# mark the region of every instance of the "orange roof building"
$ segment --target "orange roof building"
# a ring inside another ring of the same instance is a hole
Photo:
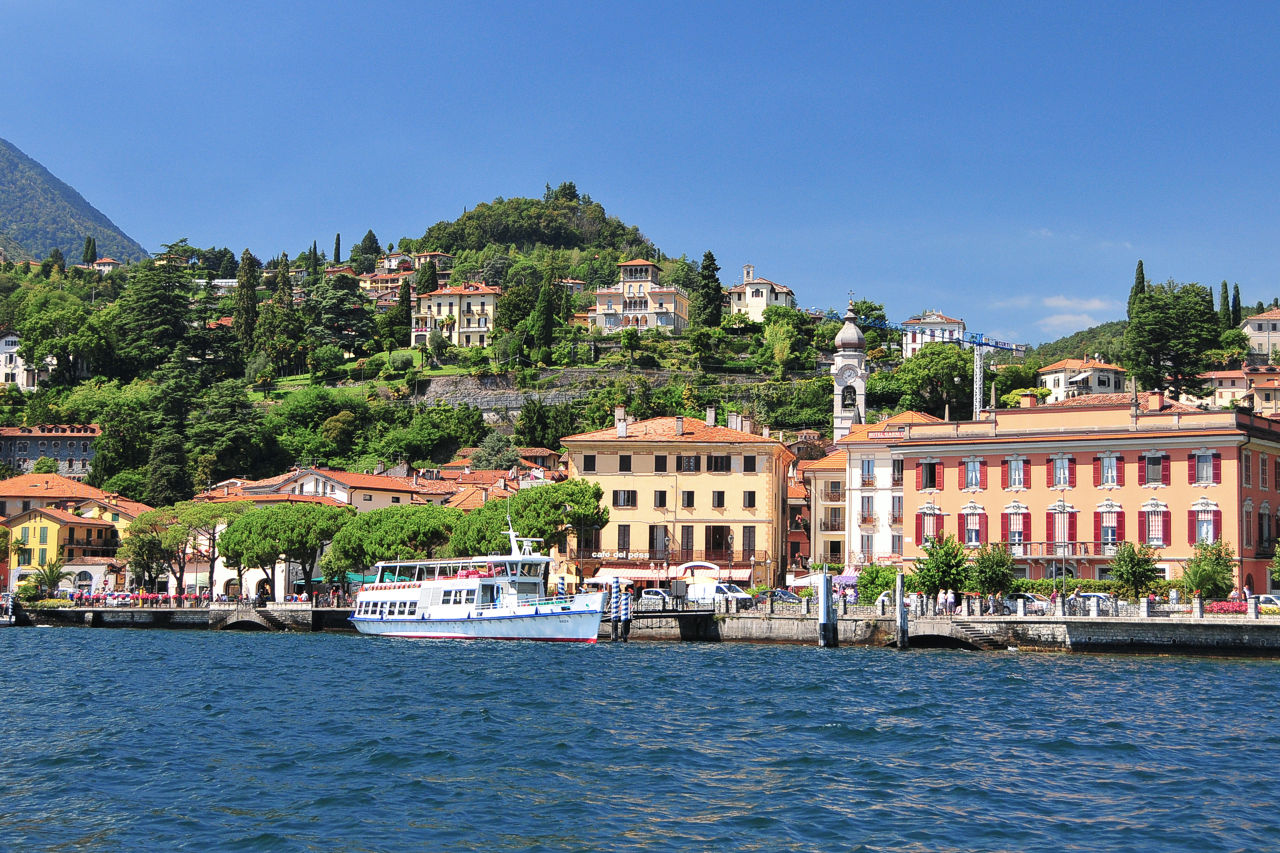
[[[88,475],[94,455],[94,444],[101,432],[97,424],[44,424],[33,426],[0,427],[0,461],[21,472],[31,472],[37,460],[44,456],[57,461],[59,475],[78,480]]]
[[[1078,359],[1067,358],[1041,368],[1037,372],[1040,385],[1051,390],[1046,402],[1057,402],[1070,398],[1090,395],[1119,393],[1123,391],[1125,370],[1118,366],[1107,363],[1095,358]]]

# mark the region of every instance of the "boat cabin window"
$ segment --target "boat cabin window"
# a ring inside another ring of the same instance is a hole
[[[465,604],[474,604],[476,599],[476,592],[473,588],[466,591]]]
[[[410,602],[408,606],[407,615],[412,616],[416,615],[416,610],[417,602]]]

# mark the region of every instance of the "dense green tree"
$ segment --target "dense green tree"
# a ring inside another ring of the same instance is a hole
[[[37,474],[58,474],[58,464],[57,460],[46,456],[41,456],[34,463],[32,469],[32,473]]]
[[[71,292],[57,289],[49,284],[42,283],[26,289],[18,313],[16,325],[20,338],[18,353],[27,364],[40,364],[52,358],[54,364],[50,379],[53,384],[70,383],[76,378],[78,365],[91,357],[100,344],[96,326],[90,325],[90,313],[84,303]]]
[[[517,450],[510,437],[498,432],[490,432],[470,458],[471,466],[476,470],[506,470],[517,464],[520,458]]]
[[[515,440],[525,447],[542,447],[554,450],[559,448],[563,437],[577,431],[577,424],[571,403],[564,403],[548,406],[535,397],[530,396],[526,398],[517,418],[514,436]]]
[[[915,562],[912,577],[913,588],[934,596],[940,590],[964,591],[969,583],[969,566],[967,562],[963,545],[952,535],[946,534],[925,544],[923,548],[925,556]]]
[[[510,550],[506,520],[508,511],[518,535],[543,539],[545,548],[564,545],[570,531],[603,527],[609,520],[608,510],[599,504],[603,493],[597,484],[581,480],[569,480],[562,483],[521,490],[507,501],[491,501],[472,511],[456,522],[450,540],[450,547],[454,555],[505,553]]]
[[[1134,283],[1131,288],[1127,308],[1128,312],[1127,316],[1132,319],[1136,302],[1141,295],[1146,292],[1147,282],[1144,272],[1142,259],[1139,259],[1136,269]]]
[[[1183,589],[1189,594],[1199,593],[1206,598],[1225,598],[1235,585],[1237,561],[1232,548],[1228,542],[1218,541],[1211,543],[1199,543],[1194,546],[1194,554],[1185,564],[1182,577]]]
[[[335,234],[333,254],[332,262],[336,265],[341,263],[341,235],[340,232]]]
[[[1141,597],[1157,578],[1154,553],[1150,547],[1144,544],[1136,545],[1130,542],[1123,542],[1118,546],[1109,568],[1110,577],[1119,584],[1122,590],[1128,590],[1136,598]]]
[[[858,594],[858,601],[864,606],[872,606],[883,592],[895,590],[897,571],[896,567],[874,564],[864,566],[858,574],[857,588]]]
[[[52,263],[53,267],[60,272],[65,272],[66,264],[64,256],[59,248],[55,247],[50,251],[49,259]]]
[[[432,293],[439,289],[438,270],[434,261],[430,260],[419,268],[414,275],[415,293],[420,294]]]
[[[171,427],[165,426],[152,440],[146,474],[147,478],[146,492],[147,502],[154,506],[167,506],[192,497],[191,479],[187,467],[187,460],[181,435]]]
[[[336,533],[322,561],[323,576],[326,582],[344,582],[346,572],[363,573],[377,561],[388,560],[428,559],[442,554],[454,527],[463,516],[461,510],[429,505],[425,506],[394,506],[358,514]]]
[[[972,386],[972,354],[953,344],[938,342],[923,345],[917,354],[905,360],[896,372],[896,381],[904,393],[899,402],[901,406],[942,417],[949,411],[951,417],[957,419],[968,418],[971,414]]]
[[[190,277],[184,270],[171,266],[146,268],[135,275],[118,303],[115,332],[115,347],[120,364],[125,365],[124,376],[145,375],[165,361],[178,343],[185,337],[188,327],[187,318],[190,295]]]
[[[75,573],[66,569],[61,553],[60,547],[57,554],[52,559],[42,563],[35,567],[28,577],[29,581],[37,585],[45,598],[51,598],[64,581],[70,580],[75,577]]]
[[[337,507],[314,503],[297,503],[287,502],[258,508],[243,514],[230,523],[222,535],[223,554],[231,565],[272,568],[272,591],[278,600],[291,584],[292,577],[283,578],[284,584],[277,583],[276,565],[279,558],[299,567],[301,580],[308,595],[312,594],[315,569],[322,551],[356,514],[350,506]]]
[[[1204,384],[1199,377],[1209,366],[1207,353],[1219,345],[1220,330],[1210,291],[1197,284],[1177,284],[1171,281],[1160,285],[1151,285],[1135,299],[1125,334],[1125,366],[1142,389],[1166,389],[1175,396],[1201,393]]]
[[[87,266],[95,263],[98,259],[95,237],[90,236],[86,236],[82,257],[82,263]]]
[[[233,476],[258,477],[282,466],[275,438],[266,427],[262,410],[250,403],[243,380],[226,380],[205,389],[193,399],[187,426],[185,453],[191,463],[193,481],[202,488]]]
[[[1232,323],[1232,315],[1227,281],[1223,280],[1220,287],[1219,304],[1219,323],[1222,330],[1231,329],[1235,327]]]
[[[696,288],[690,296],[689,317],[690,324],[714,328],[720,326],[723,303],[723,289],[718,276],[720,269],[713,253],[709,249],[704,254],[699,270]]]
[[[373,322],[365,306],[366,298],[355,277],[345,274],[338,274],[321,282],[308,298],[307,313],[309,325],[306,333],[321,344],[334,344],[346,352],[357,353],[366,351],[372,338]]]
[[[218,560],[220,536],[223,529],[238,517],[254,509],[254,505],[248,501],[215,502],[211,501],[187,501],[176,504],[172,509],[177,527],[184,535],[183,547],[193,553],[202,553],[210,567],[214,566]]]
[[[1232,291],[1231,308],[1231,326],[1238,328],[1243,320],[1241,301],[1238,283],[1234,283]]]
[[[563,249],[593,247],[627,252],[633,257],[642,252],[653,253],[653,245],[633,226],[624,225],[615,217],[607,216],[602,206],[583,193],[572,199],[565,193],[539,199],[522,198],[498,199],[491,203],[482,203],[467,211],[458,220],[434,224],[417,243],[418,251],[435,250],[453,253],[484,250],[488,245],[513,246],[529,252],[536,246]]]
[[[1007,547],[997,544],[989,544],[981,546],[973,557],[970,572],[971,583],[980,593],[989,594],[1011,590],[1014,577],[1012,555]]]

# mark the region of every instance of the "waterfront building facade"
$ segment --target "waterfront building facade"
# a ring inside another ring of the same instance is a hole
[[[972,550],[990,542],[1009,546],[1019,576],[1033,578],[1105,578],[1119,543],[1130,541],[1153,547],[1159,569],[1167,579],[1179,577],[1197,542],[1228,542],[1239,561],[1236,582],[1258,592],[1269,587],[1268,565],[1280,530],[1280,423],[1245,412],[1199,410],[1152,392],[1139,395],[1099,394],[1041,406],[1028,394],[1021,409],[987,411],[977,422],[909,424],[895,448],[904,460],[904,496],[907,525],[904,559],[908,567],[923,555],[922,544],[947,532]]]
[[[1245,333],[1249,343],[1249,361],[1253,364],[1268,364],[1272,362],[1276,347],[1280,346],[1280,308],[1274,308],[1244,319],[1238,328]]]
[[[565,437],[562,442],[568,452],[568,475],[599,484],[610,520],[603,529],[573,531],[568,558],[587,579],[606,569],[636,582],[665,582],[671,569],[688,562],[703,563],[709,573],[746,584],[776,583],[785,565],[788,471],[794,456],[764,428],[758,435],[749,421],[731,413],[727,427],[717,425],[713,408],[704,421],[680,416],[631,421],[619,408],[612,428]]]

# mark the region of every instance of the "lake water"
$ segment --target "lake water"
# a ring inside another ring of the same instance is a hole
[[[395,641],[355,636],[66,629],[0,629],[3,658],[0,847],[9,850],[805,850],[1280,850],[1280,717],[1275,696],[1280,662],[1247,660],[1110,657],[767,646],[635,643],[593,646]]]

